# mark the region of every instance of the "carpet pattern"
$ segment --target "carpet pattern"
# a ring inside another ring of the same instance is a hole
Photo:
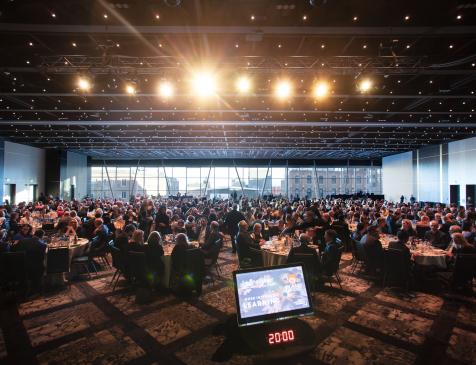
[[[113,293],[110,283],[113,271],[105,269],[91,279],[74,282],[69,288],[20,303],[2,303],[0,311],[0,364],[131,364],[205,365],[212,364],[211,357],[224,338],[213,334],[214,327],[235,311],[233,287],[231,281],[232,272],[238,267],[228,241],[220,255],[221,276],[205,284],[203,293],[200,298],[182,299],[167,293],[156,293],[152,302],[145,305],[136,305],[134,293],[121,282]],[[432,294],[420,292],[405,293],[376,285],[361,274],[350,271],[351,255],[344,254],[341,263],[342,290],[335,284],[313,294],[316,316],[304,318],[316,332],[318,344],[313,352],[292,360],[281,360],[285,364],[476,364],[476,298],[446,293]],[[234,355],[227,365],[253,364],[258,361],[251,356]]]

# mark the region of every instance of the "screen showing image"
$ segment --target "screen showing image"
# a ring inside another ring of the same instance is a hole
[[[240,313],[241,322],[250,323],[250,318],[263,319],[279,319],[281,313],[285,317],[297,311],[297,315],[302,310],[312,308],[306,287],[302,266],[298,266],[280,267],[264,270],[236,273],[235,278],[238,309]]]

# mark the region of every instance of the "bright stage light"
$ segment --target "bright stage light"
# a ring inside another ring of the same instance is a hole
[[[87,78],[81,77],[78,80],[78,81],[77,85],[80,90],[83,91],[87,92],[88,91],[91,89],[91,83]]]
[[[364,93],[370,91],[373,85],[372,81],[369,79],[363,79],[363,80],[359,82],[358,89],[359,87],[360,92]]]
[[[134,85],[132,84],[127,84],[125,89],[127,94],[128,94],[132,95],[136,93],[136,89]]]
[[[236,84],[237,90],[241,93],[246,93],[250,91],[251,89],[251,82],[247,77],[243,76],[238,79]]]
[[[164,81],[166,82],[162,82],[159,84],[158,91],[159,95],[163,98],[169,98],[173,96],[174,94],[174,89],[173,85],[169,82]]]
[[[291,96],[292,92],[292,86],[290,82],[286,80],[282,80],[277,83],[275,90],[275,95],[280,99],[285,99]]]
[[[322,98],[327,96],[329,92],[329,86],[327,82],[322,81],[314,85],[313,93],[314,97],[318,98]]]
[[[212,73],[205,71],[195,74],[192,83],[193,92],[197,95],[201,97],[208,97],[214,95],[216,92],[216,78]]]

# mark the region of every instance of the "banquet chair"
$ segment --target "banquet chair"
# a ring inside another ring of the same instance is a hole
[[[295,253],[290,260],[289,256],[287,262],[288,263],[302,263],[304,270],[304,274],[307,278],[307,282],[310,283],[310,290],[314,291],[317,289],[320,276],[320,272],[319,267],[320,263],[317,260],[315,255],[310,253]]]
[[[263,258],[262,250],[251,247],[249,249],[249,257],[251,260],[251,266],[249,267],[257,267],[255,268],[264,267]]]
[[[476,272],[476,254],[457,254],[455,258],[455,262],[453,274],[451,284],[453,288],[463,287],[464,288],[472,288],[472,281],[475,276]]]
[[[111,280],[110,285],[113,285],[113,292],[119,280],[121,275],[124,277],[126,271],[125,270],[125,263],[122,256],[120,249],[110,244],[109,248],[111,253],[112,259],[112,266],[116,269]]]
[[[94,260],[93,260],[91,255],[88,253],[82,256],[74,257],[71,261],[71,267],[75,267],[74,266],[83,268],[88,274],[88,278],[91,278],[91,273],[89,269],[90,265],[91,266],[96,274],[96,276],[98,275]],[[88,252],[90,244],[88,243],[87,247],[85,248],[85,252]]]
[[[183,265],[175,265],[172,261],[171,287],[177,294],[193,294],[194,292],[198,295],[201,295],[203,280],[205,272],[205,264],[203,252],[198,248],[185,250]]]
[[[210,252],[209,256],[205,259],[205,266],[206,272],[210,274],[210,277],[212,277],[211,270],[214,266],[217,276],[220,277],[221,269],[218,263],[218,259],[220,251],[223,245],[223,241],[224,240],[220,239],[215,242],[213,247]]]
[[[147,272],[147,266],[145,254],[146,253],[140,252],[129,251],[127,257],[127,263],[129,271],[133,284],[139,287],[148,287]]]
[[[424,239],[425,237],[426,231],[427,233],[430,229],[430,227],[418,226],[416,226],[416,230],[417,236],[419,239]]]
[[[0,282],[2,290],[12,290],[14,293],[18,289],[22,290],[26,296],[28,289],[28,275],[25,252],[6,252],[0,254]]]
[[[389,282],[401,284],[404,284],[406,290],[408,291],[411,274],[411,268],[410,261],[405,258],[403,251],[389,248],[384,253],[384,272],[382,285],[385,287]]]
[[[70,272],[70,267],[69,248],[56,248],[54,249],[49,249],[47,253],[46,270],[46,274],[61,274]],[[70,284],[70,281],[68,277],[68,284]]]
[[[363,245],[359,244],[361,243],[355,240],[353,238],[351,242],[352,248],[352,255],[353,259],[351,267],[351,273],[354,273],[358,266],[361,270],[365,265],[365,251]]]
[[[338,255],[336,257],[334,261],[330,262],[328,267],[324,269],[323,273],[324,275],[327,279],[331,287],[332,287],[332,278],[333,276],[336,280],[341,290],[342,290],[341,280],[339,274],[339,267],[343,250],[343,247],[339,247],[338,251]]]

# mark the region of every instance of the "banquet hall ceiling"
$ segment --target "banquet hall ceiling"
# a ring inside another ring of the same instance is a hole
[[[0,3],[0,138],[39,147],[72,150],[98,158],[230,158],[369,159],[475,135],[476,49],[476,1],[430,0],[407,1],[337,0],[296,1],[282,0],[182,0],[177,7],[172,0],[65,0],[59,1],[13,0]],[[205,68],[217,78],[216,96],[198,99],[196,90],[190,92],[190,80],[194,72]],[[274,94],[276,83],[287,79],[293,94],[279,101]],[[244,74],[251,80],[252,90],[246,94],[236,92],[235,80]],[[157,84],[165,80],[175,88],[175,96],[167,98],[157,96]],[[327,83],[329,95],[320,99],[313,96],[313,85],[323,81]],[[92,82],[88,92],[79,90],[77,83],[80,76]],[[359,91],[358,87],[365,78],[372,83],[366,92]],[[132,94],[125,91],[130,84],[134,88]]]

